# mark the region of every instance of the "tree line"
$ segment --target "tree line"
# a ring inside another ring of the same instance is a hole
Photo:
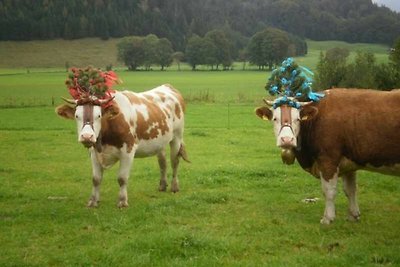
[[[369,52],[357,52],[354,61],[350,62],[348,60],[350,52],[345,48],[333,48],[326,51],[325,53],[321,52],[317,68],[317,73],[315,81],[315,88],[320,90],[332,88],[359,88],[389,90],[396,88],[400,88],[400,37],[395,42],[389,56],[389,63],[378,64],[373,53]]]
[[[349,42],[359,42],[392,44],[396,37],[400,35],[400,14],[383,7],[379,7],[370,0],[211,0],[70,0],[66,1],[54,0],[0,0],[0,40],[19,40],[52,39],[56,38],[73,39],[88,37],[99,37],[105,39],[112,37],[120,37],[134,35],[143,36],[154,34],[162,38],[167,38],[172,43],[174,50],[182,51],[186,46],[188,39],[195,34],[201,36],[214,29],[223,29],[235,37],[234,46],[239,50],[245,48],[243,40],[250,37],[269,26],[283,30],[301,37],[317,40],[341,40]]]
[[[126,65],[129,70],[136,70],[143,67],[146,70],[150,70],[152,65],[156,65],[160,66],[162,70],[172,64],[173,60],[178,63],[178,68],[180,68],[180,62],[185,61],[191,66],[192,70],[196,70],[197,66],[202,65],[207,65],[213,70],[217,70],[221,67],[222,69],[226,70],[231,68],[234,60],[245,62],[249,61],[252,64],[257,66],[261,69],[267,68],[272,69],[273,66],[279,63],[287,56],[302,56],[307,54],[307,46],[305,40],[280,30],[269,27],[251,37],[246,47],[239,51],[236,50],[231,36],[227,35],[223,30],[212,30],[206,33],[204,37],[194,35],[188,39],[187,45],[184,52],[178,51],[174,52],[171,42],[166,38],[160,38],[153,34],[148,35],[144,37],[138,36],[133,36],[125,37],[117,44],[118,52],[118,59]]]

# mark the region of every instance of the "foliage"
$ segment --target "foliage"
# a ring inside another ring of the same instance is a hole
[[[324,54],[321,50],[320,55],[319,62],[317,66],[317,73],[315,79],[315,84],[317,89],[321,90],[328,89],[334,87],[338,87],[341,82],[342,81],[346,71],[346,61],[350,52],[344,48],[331,48]]]
[[[268,26],[279,28],[296,35],[316,40],[342,40],[350,42],[380,43],[391,44],[400,33],[400,14],[391,11],[384,7],[379,7],[370,0],[278,0],[274,1],[266,0],[218,0],[204,0],[200,2],[196,0],[171,0],[167,1],[157,0],[122,0],[118,1],[92,0],[71,0],[67,1],[45,0],[32,1],[28,0],[10,1],[0,1],[0,40],[27,40],[60,38],[69,39],[74,39],[86,37],[99,37],[104,39],[127,36],[155,34],[160,37],[169,39],[173,45],[174,50],[184,50],[188,38],[195,34],[203,36],[208,32],[215,29],[222,29],[226,35],[235,35],[239,38],[234,38],[235,54],[245,46],[239,39],[248,38]]]
[[[130,70],[135,70],[139,67],[143,65],[145,61],[145,48],[143,44],[143,38],[135,36],[131,37],[125,37],[117,44],[118,50],[118,59],[124,63],[128,68]]]
[[[377,64],[376,56],[372,53],[367,51],[358,51],[356,54],[353,62],[347,62],[349,52],[347,49],[333,48],[326,51],[326,53],[321,52],[319,62],[317,66],[316,85],[317,89],[326,89],[334,87],[359,88],[370,88],[384,90],[388,90],[400,87],[400,71],[395,63],[395,57],[393,51],[390,55],[390,62],[386,64]]]
[[[396,70],[400,71],[400,36],[399,36],[394,43],[393,48],[392,46],[390,56],[389,58],[395,69],[398,69]]]
[[[376,61],[375,57],[372,53],[366,52],[358,52],[353,63],[348,64],[346,68],[345,74],[343,80],[340,84],[341,86],[351,88],[376,88]]]
[[[288,55],[289,39],[287,32],[272,28],[268,28],[263,31],[257,33],[251,38],[247,48],[248,50],[249,59],[250,63],[258,66],[262,69],[267,66],[271,71],[273,66],[278,64]]]
[[[214,45],[216,49],[215,53],[215,60],[216,68],[217,70],[219,65],[222,65],[225,69],[231,66],[233,62],[232,56],[232,52],[233,48],[230,42],[222,30],[214,30],[209,32],[205,35],[205,38],[211,41]]]
[[[161,66],[162,71],[166,67],[170,66],[172,62],[172,56],[173,52],[171,43],[165,38],[160,39],[155,35],[152,34],[145,37],[134,36],[128,37],[123,38],[117,45],[118,49],[118,59],[123,62],[127,66],[129,70],[136,70],[143,65],[146,70],[150,70],[152,65],[157,65]]]
[[[173,60],[177,63],[178,67],[178,70],[181,70],[180,65],[180,63],[184,60],[185,54],[183,52],[179,51],[175,52],[172,55]]]
[[[157,63],[161,66],[161,70],[164,70],[165,67],[169,67],[172,64],[173,60],[173,51],[171,42],[167,39],[165,38],[161,38],[158,42],[157,47],[158,55],[158,59]]]
[[[201,65],[208,65],[213,66],[217,64],[217,55],[218,49],[215,45],[211,39],[205,38],[200,37],[195,35],[189,39],[186,47],[185,54],[186,61],[189,63],[192,68],[192,70],[196,70],[196,66]]]

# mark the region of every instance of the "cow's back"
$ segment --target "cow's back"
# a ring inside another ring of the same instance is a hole
[[[151,90],[140,93],[136,93],[129,91],[125,91],[121,92],[129,102],[129,115],[126,116],[138,146],[137,151],[138,156],[145,156],[155,154],[173,139],[175,135],[179,134],[183,131],[184,123],[184,118],[185,104],[183,98],[179,92],[170,85],[166,84]]]
[[[344,157],[362,167],[369,165],[376,167],[398,163],[400,162],[400,136],[398,133],[400,129],[400,91],[382,92],[372,90],[354,89],[334,89],[326,91],[325,97],[318,103],[313,103],[318,109],[318,113],[315,119],[308,122],[302,122],[300,132],[301,150],[296,152],[296,157],[303,168],[308,169],[312,168],[316,159],[324,154],[329,154],[329,156],[338,160]]]

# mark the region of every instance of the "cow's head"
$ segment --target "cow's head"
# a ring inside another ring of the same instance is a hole
[[[96,142],[98,140],[101,128],[101,121],[103,116],[107,114],[114,114],[116,109],[112,106],[105,108],[109,102],[113,100],[113,98],[103,99],[99,99],[90,97],[74,100],[70,100],[64,99],[67,103],[74,105],[73,106],[65,104],[60,106],[56,108],[56,113],[60,116],[67,119],[74,119],[77,123],[78,142],[82,143],[86,147],[92,147]]]
[[[318,112],[317,108],[311,105],[311,102],[303,103],[292,100],[290,103],[277,105],[279,103],[279,99],[272,102],[270,101],[265,101],[268,106],[258,107],[255,112],[257,116],[265,120],[273,121],[274,127],[274,131],[276,138],[276,145],[282,149],[281,154],[283,162],[287,164],[293,164],[295,158],[294,155],[293,149],[298,148],[298,138],[300,131],[300,125],[301,121],[312,120]]]

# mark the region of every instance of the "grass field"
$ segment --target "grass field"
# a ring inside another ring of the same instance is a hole
[[[282,164],[276,147],[271,125],[258,119],[254,114],[254,109],[265,95],[263,87],[268,73],[255,71],[211,72],[199,71],[133,72],[117,71],[124,83],[118,87],[141,91],[163,83],[171,83],[182,91],[188,102],[186,118],[185,142],[192,164],[182,163],[180,170],[181,191],[177,194],[157,192],[159,176],[156,158],[139,159],[135,161],[128,188],[130,207],[122,210],[117,209],[118,187],[115,167],[106,172],[102,185],[100,208],[88,210],[85,206],[91,192],[91,168],[87,151],[77,143],[75,123],[57,118],[52,107],[52,97],[56,105],[60,103],[59,96],[68,96],[64,86],[65,72],[28,72],[12,69],[0,78],[0,266],[319,266],[400,266],[400,179],[396,177],[360,172],[358,181],[359,203],[362,215],[360,223],[346,222],[347,202],[343,192],[339,191],[337,199],[337,219],[331,226],[320,226],[319,221],[324,209],[323,199],[308,205],[301,200],[311,197],[322,198],[319,181],[304,172],[298,165],[286,166]],[[316,58],[304,58],[304,61],[314,62]]]

